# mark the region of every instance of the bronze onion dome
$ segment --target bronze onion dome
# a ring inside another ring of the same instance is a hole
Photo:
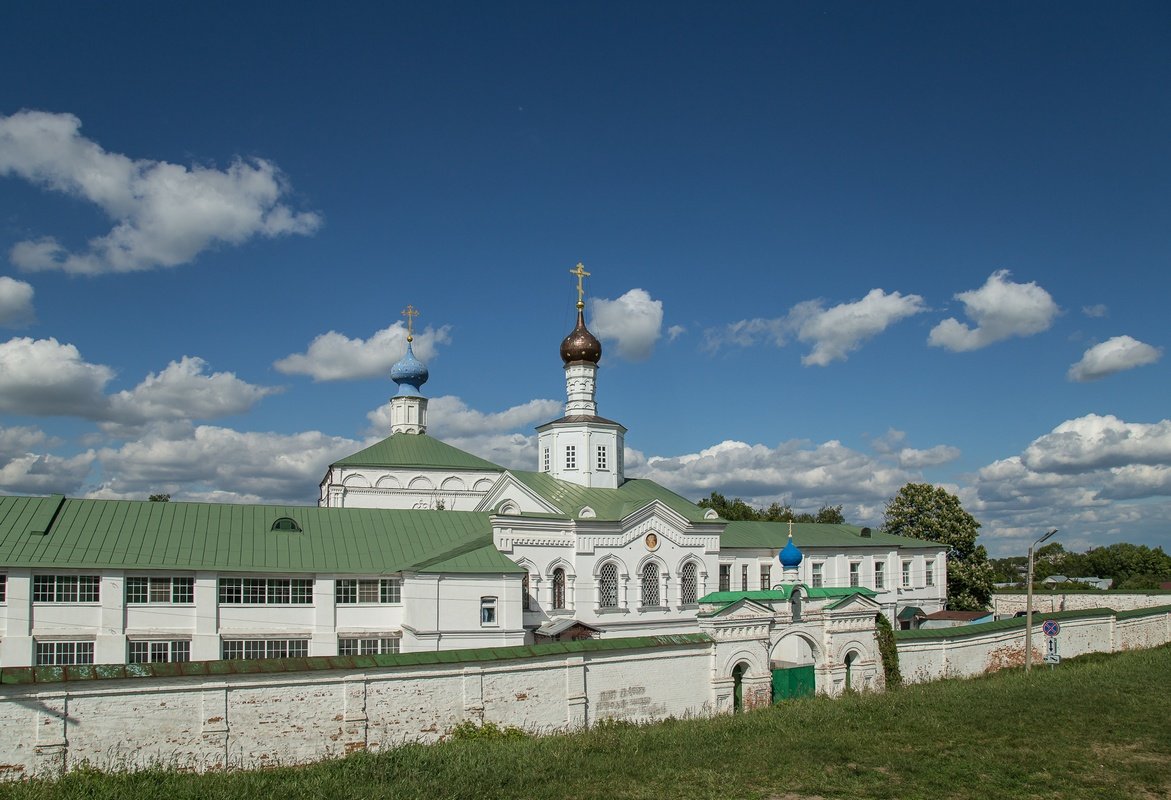
[[[601,344],[597,338],[593,336],[585,326],[583,311],[579,303],[576,328],[563,340],[560,349],[560,354],[565,364],[581,361],[597,364],[601,358],[602,350]]]

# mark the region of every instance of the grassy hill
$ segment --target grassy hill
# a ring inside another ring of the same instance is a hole
[[[346,799],[455,798],[762,798],[801,800],[808,798],[973,798],[1083,798],[1097,800],[1171,797],[1171,707],[1166,684],[1171,672],[1171,647],[1107,656],[1089,656],[1048,668],[910,687],[889,694],[852,696],[839,700],[813,698],[738,716],[676,721],[645,727],[606,723],[582,734],[539,737],[511,736],[489,729],[435,746],[412,745],[378,755],[363,754],[307,767],[202,775],[158,771],[108,775],[83,770],[59,781],[0,785],[0,796],[22,798],[200,799],[257,797]]]

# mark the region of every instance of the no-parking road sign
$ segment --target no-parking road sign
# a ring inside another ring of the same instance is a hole
[[[1045,620],[1042,626],[1042,630],[1045,635],[1051,637],[1056,637],[1060,631],[1060,625],[1058,621],[1049,619],[1051,620]]]

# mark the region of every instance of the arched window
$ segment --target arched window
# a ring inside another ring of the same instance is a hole
[[[697,566],[693,561],[685,564],[682,571],[681,580],[681,604],[686,605],[692,605],[697,603],[698,597]]]
[[[658,567],[654,562],[650,562],[643,567],[642,574],[642,607],[656,607],[660,605],[659,579],[659,571]]]
[[[618,608],[618,578],[617,565],[611,562],[603,565],[600,570],[598,579],[599,603],[600,608]]]
[[[553,607],[556,609],[565,609],[565,591],[566,581],[565,570],[561,568],[556,568],[553,572],[552,578],[553,590]]]
[[[526,571],[522,579],[522,608],[525,612],[531,610],[530,589],[530,574]]]

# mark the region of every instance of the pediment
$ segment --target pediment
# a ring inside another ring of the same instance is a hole
[[[711,614],[709,618],[723,620],[756,619],[762,616],[773,616],[775,613],[774,609],[762,603],[747,598],[743,598],[733,602]]]
[[[560,509],[556,508],[506,470],[480,501],[475,510],[480,512],[513,515],[529,513],[540,514],[561,514]]]
[[[860,593],[851,595],[826,605],[826,609],[836,614],[863,613],[877,613],[881,607],[876,601]]]

